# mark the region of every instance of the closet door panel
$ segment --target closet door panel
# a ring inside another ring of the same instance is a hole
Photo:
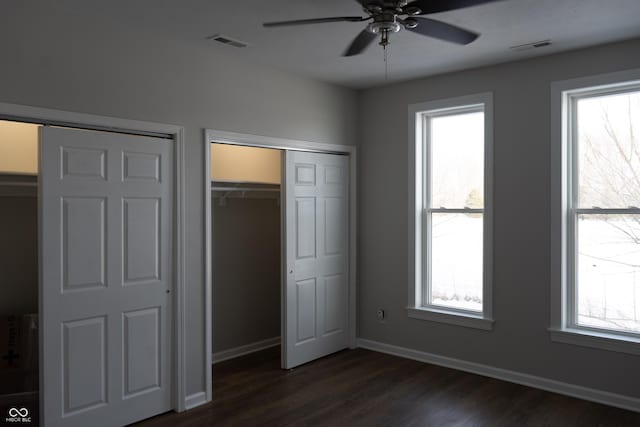
[[[349,160],[347,156],[289,151],[286,153],[285,202],[286,272],[284,338],[286,344],[282,367],[291,368],[348,347],[348,228],[348,192]]]

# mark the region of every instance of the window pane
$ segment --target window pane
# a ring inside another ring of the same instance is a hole
[[[431,207],[438,208],[442,207],[451,208],[483,208],[484,202],[483,184],[484,164],[484,113],[480,112],[470,113],[430,118],[431,140]]]
[[[618,94],[577,100],[577,116],[579,187],[579,207],[592,208],[590,207],[626,208],[630,206],[640,206],[640,92]]]
[[[577,324],[585,326],[640,333],[640,215],[579,215],[578,219],[577,298]]]
[[[431,304],[440,306],[478,311],[482,311],[483,287],[483,214],[462,214],[432,213],[431,252]]]

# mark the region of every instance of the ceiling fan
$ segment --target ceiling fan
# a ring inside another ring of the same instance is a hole
[[[335,22],[360,22],[371,21],[364,30],[359,33],[343,54],[343,56],[353,56],[362,53],[374,40],[379,34],[381,38],[380,45],[386,48],[389,43],[389,35],[399,31],[403,28],[414,33],[462,45],[468,44],[478,38],[479,34],[447,23],[419,16],[463,8],[493,2],[499,0],[417,0],[413,1],[403,0],[390,1],[378,0],[355,0],[363,6],[363,10],[368,16],[363,17],[355,16],[334,17],[296,20],[264,23],[263,27],[276,27]]]

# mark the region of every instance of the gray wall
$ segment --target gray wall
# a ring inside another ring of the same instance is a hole
[[[21,197],[0,195],[0,317],[12,314],[38,313],[38,254],[37,197],[33,188],[15,187],[13,193],[25,193]]]
[[[556,80],[640,67],[640,41],[634,41],[516,63],[500,65],[365,91],[360,98],[361,144],[359,154],[359,333],[361,337],[639,397],[638,357],[548,342],[547,330],[549,315],[549,82]],[[204,342],[203,159],[202,128],[207,128],[337,144],[355,143],[357,100],[355,92],[244,62],[235,55],[227,55],[226,47],[195,40],[169,40],[143,33],[129,33],[96,14],[95,20],[79,20],[59,2],[12,2],[4,5],[0,20],[0,101],[110,116],[183,125],[186,130],[186,211],[187,394],[205,390]],[[406,317],[407,269],[407,104],[483,91],[494,91],[495,113],[495,330],[490,333],[411,319]],[[384,324],[375,321],[375,308],[385,307],[389,316]]]
[[[550,82],[559,80],[640,67],[640,39],[562,54],[455,73],[363,91],[360,98],[359,195],[359,258],[358,321],[359,337],[617,393],[640,397],[640,357],[625,354],[549,342],[550,242]],[[488,91],[494,94],[494,300],[495,329],[489,332],[407,318],[407,306],[408,199],[407,184],[408,104]],[[385,323],[378,323],[375,314],[378,307],[385,308],[388,315]]]
[[[187,395],[205,390],[205,350],[204,299],[203,128],[207,128],[327,143],[354,145],[356,136],[356,92],[274,70],[245,63],[235,55],[227,54],[229,47],[215,46],[201,39],[169,40],[160,34],[148,34],[141,28],[138,33],[128,32],[116,22],[105,20],[97,12],[94,19],[80,19],[61,2],[12,2],[3,6],[0,16],[0,51],[3,55],[0,70],[0,102],[12,103],[186,126],[186,299]]]
[[[213,353],[280,336],[281,307],[280,302],[280,208],[276,199],[238,198],[228,198],[225,206],[219,206],[219,198],[214,198],[212,205],[213,226],[212,234],[213,332]]]

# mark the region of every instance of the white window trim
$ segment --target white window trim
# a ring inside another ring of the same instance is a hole
[[[550,191],[551,199],[550,296],[550,337],[551,341],[631,354],[640,354],[640,336],[630,334],[574,325],[574,308],[569,306],[574,290],[569,281],[575,264],[573,245],[575,237],[572,231],[574,220],[571,209],[575,209],[571,200],[572,181],[576,179],[575,172],[575,159],[571,152],[571,127],[568,121],[573,102],[579,97],[600,94],[611,93],[617,90],[627,90],[640,85],[640,69],[630,70],[555,82],[551,83],[551,186]]]
[[[408,258],[408,317],[486,330],[493,329],[493,299],[492,295],[493,261],[493,94],[489,92],[408,105],[409,114],[408,133],[409,137],[408,158],[409,165],[408,172],[409,204],[408,235],[409,239]],[[424,233],[423,205],[425,194],[423,186],[422,172],[424,160],[423,139],[423,111],[437,112],[460,111],[463,107],[483,106],[484,116],[484,191],[485,205],[483,211],[483,312],[477,312],[443,307],[423,306],[423,280],[422,261],[425,250]]]

